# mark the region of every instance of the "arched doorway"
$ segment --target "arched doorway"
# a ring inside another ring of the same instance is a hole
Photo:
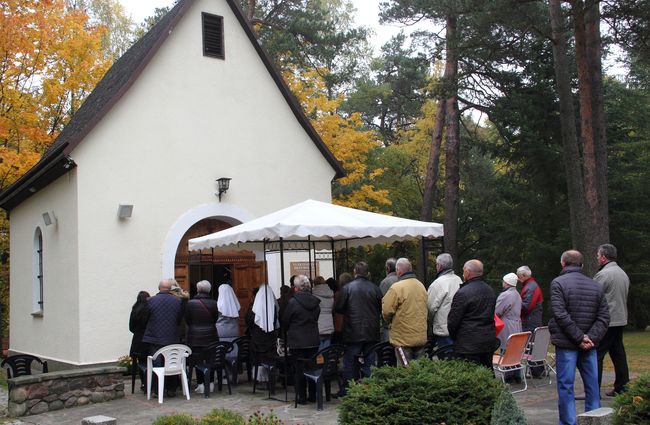
[[[240,316],[240,335],[245,331],[245,315],[253,299],[253,289],[258,287],[264,278],[264,263],[256,261],[255,253],[248,251],[215,252],[211,250],[203,250],[199,252],[188,252],[188,240],[197,237],[212,233],[232,227],[230,223],[214,218],[206,218],[197,222],[186,231],[178,245],[175,258],[175,278],[181,287],[190,293],[192,297],[196,294],[196,283],[202,280],[208,280],[212,285],[212,295],[216,300],[218,293],[218,285],[230,282],[241,305]]]

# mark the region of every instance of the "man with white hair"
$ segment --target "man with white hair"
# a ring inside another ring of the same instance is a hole
[[[399,258],[396,264],[396,272],[399,280],[392,285],[382,300],[382,313],[384,321],[390,325],[389,342],[395,347],[398,363],[405,365],[412,359],[417,358],[422,348],[427,343],[427,293],[422,283],[416,278],[409,260],[405,258]]]
[[[540,287],[532,275],[531,269],[525,265],[521,265],[516,272],[518,281],[522,283],[521,296],[522,301],[521,312],[522,331],[529,331],[533,332],[536,328],[542,326],[543,295]]]
[[[196,283],[197,293],[195,297],[187,302],[185,309],[185,318],[187,325],[187,331],[186,344],[191,348],[193,353],[200,353],[206,348],[219,340],[216,325],[218,313],[217,301],[212,298],[210,294],[211,290],[211,283],[205,279]],[[197,373],[197,387],[195,391],[198,393],[204,393],[205,389],[204,384],[203,375]],[[213,391],[213,384],[211,383],[210,391]]]
[[[447,326],[447,320],[453,298],[463,280],[453,272],[453,259],[451,255],[447,253],[441,253],[436,259],[436,263],[437,277],[431,284],[428,289],[427,307],[432,324],[432,331],[434,339],[434,344],[438,346],[453,344],[453,340],[449,336],[449,332]]]

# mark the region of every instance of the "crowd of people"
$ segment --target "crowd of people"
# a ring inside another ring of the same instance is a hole
[[[278,300],[267,283],[261,285],[246,316],[247,332],[251,338],[251,355],[257,364],[272,364],[279,356],[278,338],[283,338],[290,355],[296,358],[310,358],[333,342],[344,345],[342,381],[337,396],[345,395],[348,384],[355,376],[355,360],[373,345],[386,340],[394,347],[398,365],[405,365],[422,355],[425,345],[452,346],[453,356],[492,369],[492,357],[496,349],[504,350],[510,334],[534,330],[543,325],[543,297],[541,287],[526,264],[502,277],[502,290],[498,295],[485,280],[483,263],[475,258],[464,263],[461,276],[455,275],[452,256],[443,252],[436,259],[437,276],[427,288],[418,280],[408,258],[389,258],[385,263],[386,277],[377,285],[370,280],[368,265],[364,262],[356,263],[352,274],[342,273],[337,280],[317,277],[312,280],[303,275],[291,276],[290,285],[282,285]],[[597,255],[601,268],[592,280],[582,273],[582,254],[574,250],[565,251],[561,257],[561,274],[550,283],[550,320],[548,324],[556,353],[558,404],[561,423],[575,423],[575,404],[573,390],[576,368],[580,371],[585,387],[587,411],[599,407],[603,358],[609,352],[615,367],[616,378],[612,394],[624,391],[629,379],[621,329],[627,324],[626,302],[630,279],[616,263],[616,247],[607,243],[598,248]],[[130,328],[134,335],[131,351],[137,355],[154,353],[161,346],[182,341],[197,352],[218,340],[232,340],[238,336],[239,303],[230,284],[220,284],[217,301],[210,296],[211,286],[206,280],[197,283],[197,294],[191,301],[171,278],[160,282],[159,293],[151,297],[145,292],[139,293],[131,315]],[[315,401],[315,388],[307,385],[300,372],[295,375],[299,404]],[[532,377],[540,377],[546,370],[542,364],[531,368]],[[505,324],[497,337],[494,321],[497,317]],[[371,375],[366,363],[361,371],[362,377]],[[199,382],[198,392],[203,391],[204,382]],[[514,375],[507,378],[517,381],[521,376]],[[257,380],[269,379],[259,375]]]

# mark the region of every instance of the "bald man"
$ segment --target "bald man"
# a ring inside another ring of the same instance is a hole
[[[474,259],[466,262],[463,268],[463,277],[464,281],[454,296],[448,318],[448,327],[449,335],[454,341],[455,357],[482,365],[492,370],[492,355],[499,343],[496,337],[494,319],[496,296],[493,290],[483,279],[483,265],[481,261]]]
[[[147,303],[149,315],[143,341],[149,345],[149,354],[152,355],[159,349],[167,345],[179,342],[178,327],[181,320],[183,311],[181,299],[171,293],[172,279],[162,279],[158,285],[159,293],[148,299]],[[175,396],[175,390],[179,382],[175,377],[170,377],[169,385],[165,385],[168,398]],[[153,361],[155,366],[162,366],[162,355]],[[158,387],[154,384],[153,388]]]
[[[606,332],[610,321],[609,309],[602,286],[582,273],[583,256],[578,250],[568,250],[563,253],[560,260],[563,272],[551,282],[551,306],[553,315],[548,324],[552,342],[556,348],[556,361],[559,423],[563,425],[576,425],[576,408],[574,386],[576,367],[580,372],[585,393],[585,412],[600,408],[600,397],[598,379],[597,352],[596,348]]]

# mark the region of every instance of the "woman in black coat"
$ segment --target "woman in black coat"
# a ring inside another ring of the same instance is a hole
[[[133,334],[129,355],[137,358],[139,364],[146,362],[146,358],[149,351],[148,344],[142,341],[146,327],[149,315],[147,300],[151,295],[145,291],[140,291],[137,296],[136,301],[132,307],[129,322],[129,329]],[[145,380],[144,373],[139,367],[139,372],[141,383],[141,389],[144,390]]]
[[[308,358],[314,355],[318,350],[320,339],[318,325],[318,320],[320,313],[320,300],[311,293],[311,285],[309,279],[303,275],[298,275],[294,281],[295,293],[288,303],[285,312],[281,319],[283,332],[286,332],[287,345],[293,358]],[[298,403],[303,404],[307,403],[306,394],[306,381],[301,367],[296,367],[296,374],[295,378],[297,383]],[[315,384],[310,380],[309,385],[309,401],[315,401]]]
[[[218,335],[216,327],[216,323],[218,314],[217,301],[210,297],[211,285],[208,281],[204,280],[196,283],[197,291],[197,295],[192,299],[188,301],[185,310],[185,319],[187,326],[186,344],[190,347],[195,359],[200,354],[202,350],[218,341]],[[197,373],[197,380],[198,386],[195,391],[198,393],[204,393],[204,387],[203,376]]]

